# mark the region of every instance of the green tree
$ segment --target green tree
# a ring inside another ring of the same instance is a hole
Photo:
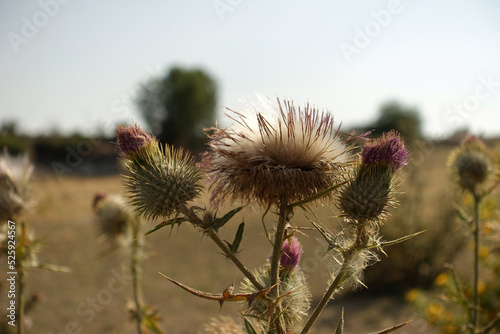
[[[137,103],[151,129],[161,142],[185,148],[195,153],[200,152],[206,139],[203,129],[214,124],[215,118],[215,110],[217,102],[217,84],[207,73],[199,69],[185,69],[176,67],[171,69],[164,78],[154,78],[143,85]]]
[[[382,105],[380,109],[378,119],[368,127],[376,129],[377,134],[394,129],[398,131],[408,144],[412,144],[417,140],[422,138],[421,127],[421,121],[418,109],[405,106],[398,102],[394,101],[390,101]]]

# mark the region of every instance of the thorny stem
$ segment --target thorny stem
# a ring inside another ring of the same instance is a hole
[[[474,248],[474,283],[473,281],[474,289],[474,303],[472,321],[473,329],[474,333],[479,327],[479,298],[478,289],[479,267],[479,232],[480,234],[479,225],[479,207],[481,196],[475,193],[474,198],[474,239],[475,243]]]
[[[275,235],[273,250],[271,261],[271,272],[270,283],[272,287],[272,294],[275,298],[279,298],[279,269],[281,253],[287,219],[287,215],[288,211],[287,202],[285,199],[282,199],[280,204],[279,211],[279,217],[277,229]],[[280,319],[279,315],[275,321],[275,327],[276,333],[283,333],[282,325]],[[281,313],[281,309],[278,304],[275,311],[278,315]]]
[[[351,262],[359,251],[366,248],[369,238],[366,232],[365,227],[363,222],[360,222],[357,228],[357,232],[356,239],[352,245],[343,253],[343,263],[334,280],[329,287],[318,304],[303,328],[300,334],[308,334],[315,322],[326,306],[337,289],[351,276],[350,269]]]
[[[132,225],[132,239],[131,270],[133,278],[133,285],[134,301],[136,308],[137,334],[142,334],[142,320],[143,312],[142,308],[141,303],[140,274],[139,259],[140,261],[140,250],[139,227],[139,221],[135,221]]]
[[[217,244],[217,245],[224,253],[249,280],[259,291],[264,290],[264,286],[259,283],[255,277],[241,262],[228,247],[219,237],[217,233],[211,227],[203,231]],[[202,226],[203,222],[194,212],[184,205],[180,211],[194,224],[198,226]]]

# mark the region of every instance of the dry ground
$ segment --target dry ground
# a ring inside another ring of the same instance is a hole
[[[98,191],[118,194],[124,190],[120,176],[95,178],[65,177],[60,181],[51,177],[36,176],[34,188],[38,202],[36,206],[23,220],[46,242],[40,254],[41,260],[70,267],[71,273],[57,273],[39,270],[32,271],[28,279],[28,291],[40,293],[40,300],[29,316],[34,326],[26,333],[73,333],[72,327],[81,329],[80,333],[134,333],[133,323],[129,319],[125,306],[132,293],[128,272],[126,252],[116,252],[105,256],[101,254],[107,247],[97,237],[91,206],[93,195]],[[157,272],[161,272],[192,287],[209,292],[221,292],[231,281],[240,282],[241,276],[210,241],[186,223],[178,229],[164,229],[146,237],[148,258],[144,261],[143,278],[145,301],[158,310],[166,333],[175,334],[202,333],[204,324],[212,317],[223,315],[236,317],[240,309],[238,305],[225,304],[221,311],[216,303],[194,297],[165,280]],[[431,329],[419,318],[412,308],[396,297],[384,296],[376,297],[356,296],[333,301],[322,316],[316,333],[332,333],[340,314],[342,306],[345,306],[346,333],[365,333],[381,329],[412,318],[418,318],[415,322],[399,333],[432,333]],[[248,267],[255,268],[270,254],[270,246],[263,235],[259,213],[246,208],[243,213],[230,224],[221,230],[222,235],[230,241],[238,223],[244,218],[247,227],[240,257]],[[316,302],[324,290],[328,263],[317,243],[319,234],[310,232],[308,238],[301,236],[306,252],[302,259],[301,264],[310,280],[313,295]],[[438,180],[435,173],[443,173],[446,149],[438,149],[422,157],[421,166],[432,166],[429,173]],[[320,218],[324,224],[333,213],[329,208],[320,208]],[[295,218],[298,225],[307,225],[307,221],[297,214]],[[120,285],[114,281],[117,275],[122,277]],[[154,225],[150,222],[143,225],[146,230]],[[110,293],[110,283],[116,290]],[[272,226],[270,214],[267,225]],[[124,290],[116,292],[121,285]],[[5,299],[2,292],[2,304]]]

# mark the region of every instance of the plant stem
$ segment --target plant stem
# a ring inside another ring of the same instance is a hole
[[[479,220],[479,207],[481,196],[476,194],[474,196],[474,239],[475,243],[474,248],[474,283],[473,281],[474,289],[474,303],[472,321],[473,328],[474,332],[479,328],[479,297],[478,290],[479,268],[479,235],[480,231]]]
[[[317,319],[330,300],[334,292],[340,287],[341,283],[345,281],[346,278],[348,278],[348,269],[349,261],[345,259],[342,266],[337,275],[335,279],[332,283],[311,315],[300,334],[307,334],[310,330]]]
[[[136,308],[137,334],[142,334],[142,320],[143,312],[141,304],[141,299],[140,273],[140,269],[139,265],[141,248],[139,236],[139,221],[138,219],[132,223],[132,243],[131,266],[131,270],[133,278],[133,286],[134,300]]]
[[[219,247],[224,253],[236,266],[249,280],[255,287],[256,289],[260,290],[264,290],[264,286],[259,283],[255,277],[241,262],[227,246],[219,237],[217,233],[211,228],[205,231],[208,235]]]
[[[223,252],[249,280],[259,291],[264,290],[264,286],[258,282],[254,275],[247,269],[223,241],[219,237],[217,233],[211,227],[203,231],[217,244],[217,245]],[[194,224],[198,226],[202,226],[203,222],[195,213],[186,206],[181,208],[182,213]]]
[[[18,324],[17,333],[19,334],[23,334],[24,332],[24,325],[25,303],[25,299],[24,295],[25,285],[25,280],[24,273],[20,272],[18,284],[18,315],[17,313],[18,319]]]
[[[25,279],[24,265],[25,258],[27,254],[27,245],[26,232],[24,223],[19,224],[21,225],[16,225],[15,229],[16,231],[16,269],[19,276],[18,284],[17,321],[17,334],[24,334],[25,303],[25,297],[24,295],[26,282]]]
[[[288,208],[286,200],[282,199],[279,209],[279,216],[278,225],[276,230],[274,243],[272,256],[271,261],[270,283],[273,288],[271,289],[272,294],[275,298],[279,297],[279,263],[281,255],[282,247],[285,231],[287,220],[287,216]],[[277,305],[275,312],[278,316],[275,320],[275,327],[276,333],[283,333],[282,325],[280,319],[281,309],[280,305]]]
[[[315,322],[326,306],[335,292],[351,275],[350,272],[349,274],[351,262],[356,255],[360,250],[365,249],[369,239],[364,227],[364,223],[360,223],[357,228],[357,232],[356,239],[351,246],[347,249],[343,255],[343,263],[334,280],[329,287],[318,304],[303,328],[300,334],[308,334]]]

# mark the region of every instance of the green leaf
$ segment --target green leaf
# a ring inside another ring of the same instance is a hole
[[[472,218],[469,217],[465,212],[458,204],[454,204],[453,207],[459,219],[468,224],[469,224],[472,222]]]
[[[390,328],[388,328],[378,332],[374,332],[371,334],[385,334],[390,333],[396,331],[396,330],[401,328],[414,320],[414,319],[408,321],[397,325]]]
[[[234,254],[238,252],[238,249],[240,244],[242,240],[244,229],[245,224],[243,221],[239,226],[237,231],[233,242],[229,247],[232,253]]]
[[[176,224],[180,225],[183,222],[187,221],[187,218],[183,217],[177,217],[179,218],[174,218],[170,220],[166,221],[163,222],[157,225],[153,228],[149,230],[145,233],[145,236],[150,234],[166,226],[172,226]]]
[[[225,225],[233,216],[243,209],[244,206],[241,206],[237,208],[232,210],[227,213],[222,217],[218,218],[215,219],[211,227],[212,228],[217,232],[218,232],[218,229]]]
[[[257,332],[250,321],[245,317],[244,316],[245,329],[246,329],[248,334],[258,334]]]
[[[342,309],[341,318],[339,321],[338,325],[336,329],[335,334],[341,334],[343,333],[344,325],[344,309]]]

